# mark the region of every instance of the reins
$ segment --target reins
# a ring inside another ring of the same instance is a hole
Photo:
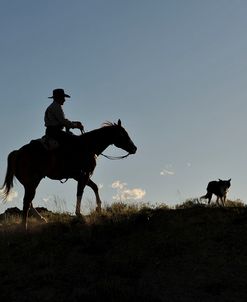
[[[129,152],[128,154],[121,156],[112,156],[106,155],[102,153],[99,155],[101,155],[106,158],[110,160],[117,160],[127,158],[130,154]]]
[[[106,155],[102,153],[99,155],[101,155],[106,158],[110,160],[118,160],[126,158],[131,154],[129,152],[128,154],[121,156],[112,156]],[[63,184],[68,181],[69,178],[67,178],[63,180],[60,180],[60,183]]]

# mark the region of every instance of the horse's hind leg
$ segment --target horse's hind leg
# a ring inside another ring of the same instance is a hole
[[[36,191],[36,186],[34,187],[25,187],[25,190],[23,202],[23,210],[22,223],[25,229],[27,230],[27,225],[28,213],[32,203],[32,201],[35,195]]]
[[[95,183],[90,179],[89,180],[87,184],[87,186],[88,186],[94,191],[96,199],[96,203],[97,205],[96,210],[97,212],[101,212],[101,204],[102,204],[99,194],[99,192],[97,184]]]

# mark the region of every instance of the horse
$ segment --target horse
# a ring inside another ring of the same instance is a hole
[[[8,156],[7,170],[2,190],[3,199],[7,199],[8,195],[13,187],[14,176],[23,185],[24,189],[22,223],[25,229],[27,229],[28,223],[28,213],[30,209],[36,213],[36,216],[40,216],[33,207],[32,202],[35,196],[37,187],[42,179],[46,177],[53,180],[74,179],[77,183],[77,193],[76,208],[75,215],[81,216],[80,208],[84,189],[86,185],[90,186],[96,193],[97,185],[90,179],[96,166],[96,159],[108,146],[113,145],[124,150],[130,154],[136,154],[137,148],[126,131],[122,126],[120,118],[117,123],[113,123],[107,122],[101,127],[80,135],[73,136],[73,145],[71,142],[70,146],[61,146],[54,150],[50,151],[45,150],[41,143],[33,141],[17,150],[12,151]],[[101,211],[101,203],[99,198],[96,198],[97,206],[96,210]]]

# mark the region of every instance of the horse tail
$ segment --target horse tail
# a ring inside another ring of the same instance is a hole
[[[5,200],[6,200],[10,192],[10,191],[13,187],[13,182],[15,174],[16,166],[16,159],[18,151],[17,150],[13,150],[8,156],[7,165],[7,169],[5,178],[4,183],[1,189],[1,195],[4,201]]]

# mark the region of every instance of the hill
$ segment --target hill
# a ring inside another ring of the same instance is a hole
[[[184,301],[247,301],[247,209],[243,207],[222,208],[204,207],[183,208],[173,210],[164,208],[133,210],[127,206],[119,205],[106,209],[102,215],[92,213],[81,221],[69,215],[49,214],[49,224],[39,225],[32,220],[29,232],[23,232],[15,222],[2,224],[0,230],[0,301],[54,301],[161,301],[175,302]]]

